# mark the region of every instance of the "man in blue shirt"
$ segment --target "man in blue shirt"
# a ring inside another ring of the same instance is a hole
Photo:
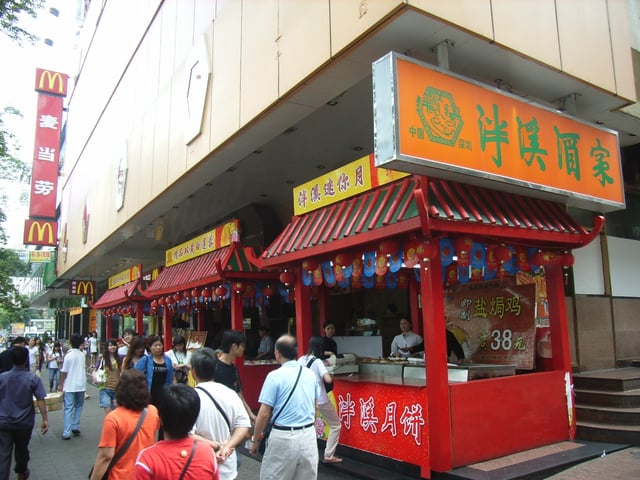
[[[28,462],[30,457],[28,448],[35,421],[34,396],[37,400],[42,417],[41,433],[45,434],[48,430],[48,422],[45,399],[46,391],[39,377],[30,371],[28,367],[28,350],[21,346],[15,346],[10,349],[10,355],[14,365],[12,369],[0,375],[0,478],[6,479],[10,477],[11,456],[15,446],[15,470],[18,480],[25,480],[29,477]]]
[[[317,478],[318,460],[318,452],[314,425],[316,400],[320,395],[320,388],[315,375],[310,369],[300,366],[297,361],[297,343],[295,338],[289,335],[284,335],[275,342],[275,359],[281,364],[280,368],[269,373],[266,378],[259,397],[260,407],[256,421],[250,448],[252,454],[256,453],[262,440],[263,433],[269,422],[273,423],[272,431],[268,439],[261,465],[260,480],[287,480],[300,479],[311,480]]]

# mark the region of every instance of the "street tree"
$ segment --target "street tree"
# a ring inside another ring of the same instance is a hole
[[[0,0],[0,32],[6,35],[20,44],[25,40],[32,43],[36,41],[37,37],[24,29],[18,25],[20,18],[25,14],[34,18],[37,16],[37,11],[42,8],[44,4],[44,0]]]

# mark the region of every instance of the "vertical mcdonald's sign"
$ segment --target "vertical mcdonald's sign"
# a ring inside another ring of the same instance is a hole
[[[54,72],[49,70],[37,68],[36,71],[36,79],[35,90],[39,92],[66,97],[67,93],[67,85],[68,77],[66,74],[59,72]]]
[[[23,244],[28,245],[57,246],[57,222],[53,221],[37,220],[29,219],[25,221],[23,240]]]
[[[58,173],[61,145],[60,146],[64,97],[67,93],[67,75],[43,69],[36,69],[36,80],[35,89],[39,92],[38,97],[32,174],[30,194],[29,217],[33,218],[56,219],[56,208]]]

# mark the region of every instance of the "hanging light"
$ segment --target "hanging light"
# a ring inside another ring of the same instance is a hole
[[[500,263],[505,263],[510,261],[512,256],[512,252],[507,246],[503,245],[498,245],[494,250],[493,254],[495,259]]]
[[[340,267],[349,267],[353,262],[353,255],[349,253],[341,253],[337,254],[334,260],[334,265],[336,265]]]
[[[183,299],[183,297],[182,293],[179,292],[175,294],[174,293],[173,298],[176,303],[180,303]]]
[[[246,288],[246,285],[241,281],[234,281],[236,282],[232,282],[232,289],[236,294],[240,294],[244,292]]]
[[[227,288],[222,285],[217,286],[214,291],[215,295],[219,298],[222,298],[226,296],[227,292]]]
[[[199,298],[201,296],[201,292],[197,289],[192,289],[191,293],[191,297],[195,299]]]
[[[319,261],[313,258],[309,258],[302,261],[301,266],[304,271],[314,271],[319,265]]]
[[[201,292],[201,296],[205,298],[209,298],[212,296],[211,293],[211,289],[207,287],[204,287]]]
[[[264,288],[263,293],[265,296],[266,297],[270,297],[274,295],[275,293],[275,289],[269,284]]]

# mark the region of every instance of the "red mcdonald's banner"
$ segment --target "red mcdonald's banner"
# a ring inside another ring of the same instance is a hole
[[[66,74],[38,68],[36,71],[36,80],[35,89],[36,91],[50,94],[65,97],[67,94],[67,83],[68,77]]]
[[[56,219],[56,206],[61,124],[63,107],[63,98],[40,94],[38,98],[37,116],[30,198],[29,217]]]
[[[53,221],[37,220],[27,219],[25,223],[23,241],[25,245],[57,246],[57,222]]]

